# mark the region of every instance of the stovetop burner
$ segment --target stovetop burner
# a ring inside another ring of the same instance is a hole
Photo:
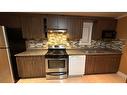
[[[48,49],[48,51],[45,55],[45,58],[67,58],[68,56],[67,51],[66,53],[66,49]]]

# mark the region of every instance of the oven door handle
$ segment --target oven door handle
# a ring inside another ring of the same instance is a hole
[[[47,73],[47,75],[58,76],[67,74],[67,72],[51,72]]]

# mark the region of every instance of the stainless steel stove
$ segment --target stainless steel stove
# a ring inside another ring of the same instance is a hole
[[[68,63],[68,54],[66,53],[66,49],[64,48],[60,49],[62,48],[49,48],[47,54],[46,52],[45,58],[46,72],[46,79],[62,79],[67,78],[67,73],[68,73],[67,69],[68,65],[67,67]]]

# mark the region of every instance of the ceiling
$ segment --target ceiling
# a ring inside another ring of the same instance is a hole
[[[127,12],[43,12],[41,13],[40,11],[40,14],[53,14],[66,15],[70,15],[83,16],[94,16],[105,17],[109,17],[118,18],[123,16],[127,16]]]

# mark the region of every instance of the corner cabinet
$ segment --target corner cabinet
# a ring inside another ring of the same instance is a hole
[[[97,74],[112,73],[116,73],[118,70],[120,62],[121,54],[105,54],[103,55],[87,55],[86,58],[85,73],[86,74]]]
[[[45,69],[45,65],[44,56],[18,56],[16,57],[18,72],[18,74],[20,78],[25,78],[40,77],[45,77],[46,75]]]

